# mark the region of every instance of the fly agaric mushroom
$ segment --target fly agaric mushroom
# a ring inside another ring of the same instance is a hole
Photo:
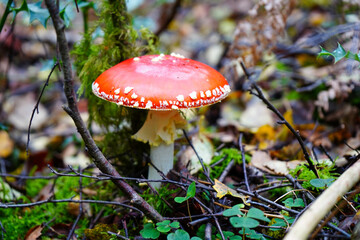
[[[178,54],[173,53],[170,55],[147,55],[126,60],[112,67],[104,72],[93,82],[92,87],[93,92],[96,96],[119,105],[136,108],[149,110],[146,120],[143,126],[133,137],[144,142],[149,142],[151,148],[150,153],[151,163],[166,175],[173,168],[174,142],[176,135],[176,128],[187,124],[179,112],[180,109],[195,108],[215,103],[220,101],[226,97],[231,90],[226,80],[219,72],[204,64],[184,57]],[[157,180],[162,179],[156,170],[150,165],[149,170],[148,179],[153,179]],[[159,187],[161,183],[155,184],[151,186]]]

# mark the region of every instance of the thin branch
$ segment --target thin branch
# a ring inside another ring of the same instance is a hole
[[[275,107],[275,106],[271,104],[269,100],[265,97],[262,91],[259,86],[254,82],[256,81],[251,81],[251,89],[255,89],[256,93],[251,91],[249,92],[252,94],[258,97],[259,98],[266,104],[267,108],[274,112],[278,117],[281,120],[277,122],[283,124],[291,131],[298,141],[301,147],[304,157],[308,164],[309,169],[314,172],[318,179],[320,177],[319,176],[315,167],[306,148],[305,144],[301,137],[299,133],[299,131],[295,130],[291,125]],[[245,66],[243,62],[240,62],[241,66],[247,78],[250,80],[251,77]]]
[[[83,205],[81,202],[79,205],[79,213],[74,223],[73,224],[71,229],[67,237],[67,240],[70,240],[72,237],[75,231],[77,223],[78,223],[83,213]],[[79,180],[79,192],[80,200],[82,200],[82,177],[80,177]],[[81,175],[82,171],[82,170],[79,166],[79,172]]]
[[[289,186],[293,186],[293,184],[280,184],[276,185],[264,188],[261,188],[255,191],[259,192],[257,193],[264,192],[278,188],[288,187]]]
[[[320,144],[320,149],[322,150],[332,163],[334,163],[334,159],[332,158],[328,152],[323,146],[323,145]]]
[[[285,237],[285,239],[307,239],[310,234],[316,226],[331,209],[343,195],[353,187],[360,179],[360,159],[348,169],[317,198],[301,216],[297,222],[293,226],[290,231]],[[327,224],[328,226],[333,224]]]
[[[80,203],[92,203],[101,204],[112,205],[121,206],[125,208],[128,208],[141,213],[142,214],[144,213],[143,212],[137,208],[133,207],[133,206],[113,201],[93,200],[89,200],[85,199],[81,200],[71,199],[54,199],[48,198],[50,199],[35,202],[31,203],[23,203],[19,204],[11,203],[1,203],[0,201],[0,208],[20,208],[31,207],[48,203],[61,203],[65,202]]]
[[[32,112],[28,128],[27,136],[27,140],[26,149],[27,157],[29,157],[29,152],[30,134],[32,122],[35,114],[35,111],[38,115],[39,113],[39,107],[40,101],[42,97],[46,87],[48,86],[50,78],[55,69],[59,64],[59,62],[56,62],[53,66],[42,89],[39,96],[34,108]]]
[[[246,167],[245,152],[244,147],[242,143],[242,139],[243,135],[244,134],[240,133],[239,140],[239,147],[241,152],[242,158],[242,162],[244,178],[245,183],[247,190],[248,191],[250,192],[251,191],[248,179]]]
[[[284,176],[293,184],[295,189],[298,189],[305,190],[298,181],[295,180],[292,176],[293,175],[287,174]],[[306,196],[307,197],[312,201],[316,200],[315,199],[315,197],[308,191],[304,191],[304,193]]]
[[[123,236],[113,232],[109,231],[107,233],[111,235],[113,235],[119,238],[128,240],[129,238]]]
[[[234,165],[235,162],[234,159],[232,159],[225,168],[222,172],[219,178],[217,179],[221,182],[223,182],[226,176],[227,176]]]
[[[95,164],[102,172],[115,177],[121,177],[114,167],[113,167],[98,148],[80,115],[77,105],[77,98],[74,90],[74,86],[68,44],[65,34],[65,26],[59,14],[59,10],[54,0],[44,0],[49,11],[56,32],[57,40],[61,57],[64,77],[64,91],[68,105],[63,107],[73,120],[84,142],[89,154],[93,159]],[[122,180],[113,180],[114,184],[124,192],[131,200],[131,202],[144,211],[147,216],[157,222],[163,221],[163,217],[151,206],[128,184]]]
[[[188,136],[185,130],[183,128],[183,133],[188,143],[195,153],[201,165],[204,172],[204,174],[209,182],[211,182],[212,185],[214,185],[214,181],[211,179],[205,166],[203,160],[199,155],[191,141]]]

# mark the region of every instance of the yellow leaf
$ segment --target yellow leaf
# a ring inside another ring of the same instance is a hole
[[[13,151],[14,143],[10,138],[7,132],[5,131],[0,131],[0,157],[5,158],[9,156],[12,152]]]
[[[215,185],[213,185],[214,190],[217,192],[217,197],[220,199],[226,195],[230,195],[237,198],[241,198],[245,205],[251,205],[246,202],[248,197],[248,196],[243,195],[237,192],[233,189],[230,188],[221,182],[216,179],[215,180]]]
[[[285,120],[291,124],[292,125],[294,125],[293,118],[293,113],[291,109],[290,109],[286,111],[283,116],[284,116]]]

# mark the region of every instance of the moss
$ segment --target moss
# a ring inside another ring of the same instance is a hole
[[[317,178],[314,173],[309,168],[304,165],[298,165],[296,168],[290,171],[290,174],[298,180],[304,180],[301,185],[306,189],[317,190],[312,184],[311,186],[310,180],[315,179]],[[327,179],[331,178],[336,179],[338,175],[338,174],[334,173],[334,170],[335,164],[330,165],[326,163],[319,163],[315,165],[320,179]]]
[[[117,228],[115,224],[108,225],[108,224],[99,223],[92,229],[86,229],[85,231],[85,235],[87,239],[92,240],[96,240],[101,239],[106,240],[110,240],[112,236],[106,232],[110,231],[113,232],[117,232]]]
[[[62,203],[50,203],[24,208],[0,208],[0,221],[6,231],[3,239],[14,240],[19,239],[23,239],[28,230],[45,222],[51,226],[59,223],[72,224],[76,217],[70,214],[67,208],[68,202]],[[55,194],[54,199],[66,199],[72,197],[77,194],[78,188],[78,178],[72,177],[64,177],[56,180]],[[50,181],[48,180],[41,179],[37,180],[26,181],[27,192],[34,196],[38,195],[42,188],[39,186],[43,186]],[[85,228],[89,224],[89,220],[85,218],[81,218],[78,224],[80,227],[77,232],[82,233]],[[29,199],[23,196],[22,196],[14,203],[30,203]],[[87,185],[91,180],[87,178],[83,178],[83,184]]]
[[[212,165],[220,161],[222,162],[216,165],[211,168],[210,177],[213,179],[219,178],[222,173],[226,167],[227,167],[231,160],[234,160],[235,165],[236,164],[241,164],[242,162],[242,156],[241,151],[235,148],[225,148],[220,151],[219,155],[215,156],[212,160],[210,164],[211,165]],[[250,159],[248,155],[245,155],[245,159],[248,163]]]
[[[108,102],[98,98],[92,93],[91,84],[102,72],[126,59],[145,54],[154,54],[157,50],[158,41],[156,37],[146,29],[143,29],[138,32],[131,26],[132,21],[131,17],[126,10],[125,0],[116,1],[110,0],[101,2],[98,21],[94,25],[84,36],[81,42],[74,47],[73,54],[76,58],[74,64],[79,77],[81,81],[81,86],[78,93],[85,96],[88,100],[89,120],[89,127],[94,120],[102,127],[106,134],[103,140],[98,142],[99,146],[103,149],[105,155],[113,157],[121,161],[122,165],[133,166],[141,161],[134,161],[142,158],[142,153],[147,151],[146,145],[137,143],[131,139],[131,135],[141,127],[146,116],[146,111],[142,111],[120,107],[113,103]],[[93,39],[92,35],[99,27],[104,33],[101,43],[97,39]],[[135,144],[137,152],[131,151]]]

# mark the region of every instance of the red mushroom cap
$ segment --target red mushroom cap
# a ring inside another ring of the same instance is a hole
[[[194,108],[212,104],[225,98],[231,90],[225,78],[219,72],[208,66],[202,63],[189,59],[177,54],[165,55],[147,55],[126,60],[112,67],[104,72],[93,82],[92,87],[94,94],[101,98],[121,105],[138,108],[160,110],[169,110],[185,108]]]

